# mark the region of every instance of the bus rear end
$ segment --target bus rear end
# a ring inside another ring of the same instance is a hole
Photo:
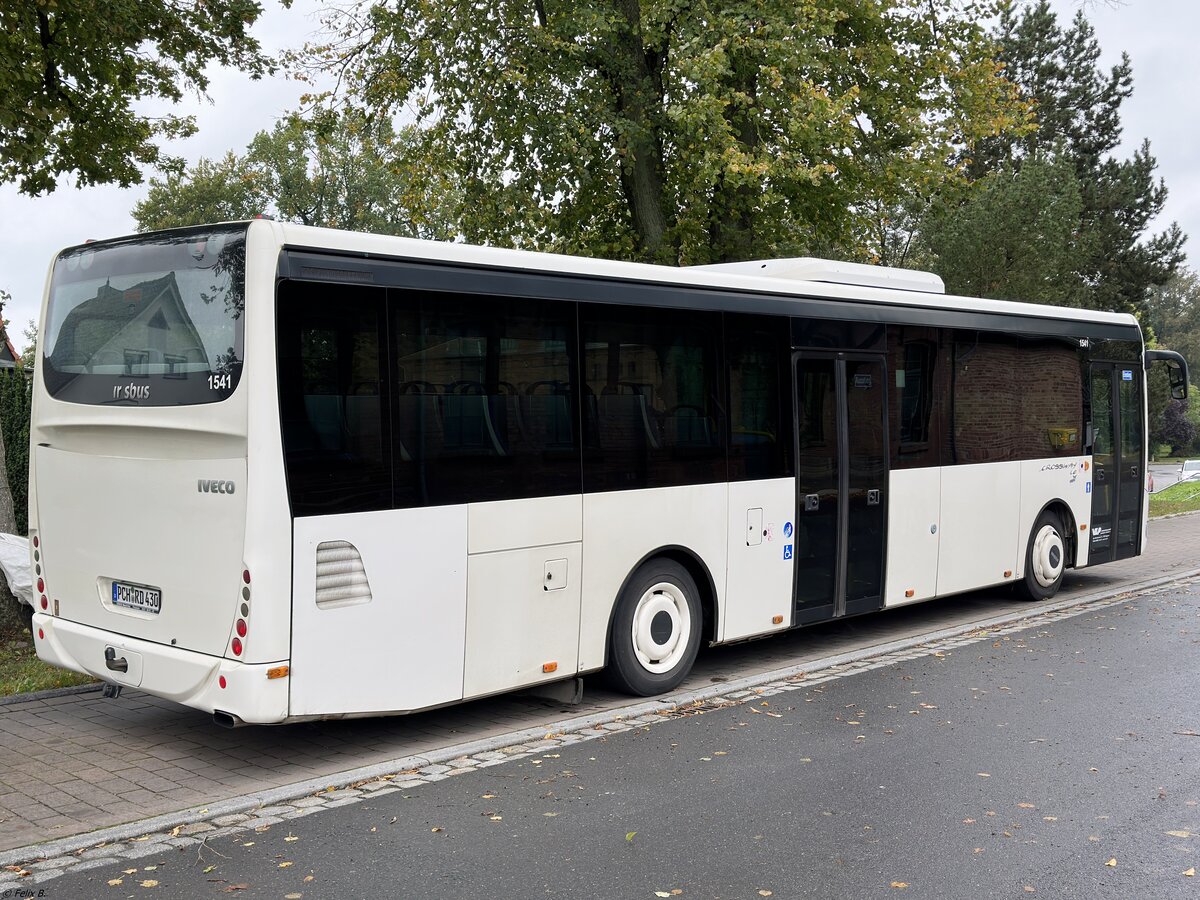
[[[272,667],[252,664],[254,585],[245,553],[247,510],[247,390],[238,388],[243,379],[247,229],[244,224],[147,235],[71,248],[55,260],[41,328],[31,429],[30,540],[36,593],[33,631],[39,656],[50,663],[89,674],[116,685],[139,688],[184,704],[244,721],[279,721],[287,715],[285,682],[267,687],[265,670],[250,679],[245,670]]]

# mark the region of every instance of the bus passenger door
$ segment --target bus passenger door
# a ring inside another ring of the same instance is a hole
[[[1088,564],[1095,564],[1136,556],[1140,550],[1145,473],[1142,387],[1143,369],[1135,363],[1093,363],[1091,367],[1091,421],[1093,478],[1092,483],[1092,507]]]
[[[795,356],[797,444],[797,525],[794,548],[796,625],[881,608],[887,503],[886,390],[883,359],[871,356],[804,352]]]

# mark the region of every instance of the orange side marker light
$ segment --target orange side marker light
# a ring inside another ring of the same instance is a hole
[[[286,665],[274,667],[267,670],[266,676],[268,680],[272,680],[287,677],[290,673],[290,667]]]
[[[543,664],[542,669],[543,673],[547,674],[556,672],[558,667],[558,662],[548,662]]]
[[[777,615],[772,618],[772,624],[777,625],[782,624],[783,620],[783,616]]]

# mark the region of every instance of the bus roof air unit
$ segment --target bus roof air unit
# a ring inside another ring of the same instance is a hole
[[[807,257],[714,264],[688,267],[693,269],[741,275],[750,275],[806,282],[818,282],[942,294],[946,291],[942,279],[935,274],[917,270],[834,261]]]

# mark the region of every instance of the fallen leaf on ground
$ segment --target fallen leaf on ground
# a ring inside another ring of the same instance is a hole
[[[283,861],[278,864],[278,868],[285,868],[293,866],[295,862],[289,861]]]
[[[285,842],[294,842],[299,840],[300,837],[290,834],[284,838]]]
[[[910,886],[908,883],[899,881],[894,881],[890,883],[890,887],[898,889],[905,889]]]
[[[432,827],[430,831],[436,833],[441,832],[445,830],[441,827]]]
[[[1185,876],[1190,877],[1194,877],[1195,873],[1194,866],[1181,873]]]
[[[636,831],[632,831],[626,834],[625,839],[627,842],[631,842],[637,833]]]
[[[146,879],[140,883],[143,888],[151,888],[156,887],[160,884],[157,880],[151,879]]]
[[[131,868],[129,869],[123,870],[123,874],[129,875],[134,874],[139,870],[136,868]]]
[[[118,886],[124,883],[122,878],[116,878],[108,881],[107,884],[110,886]]]
[[[759,896],[768,897],[773,895],[773,892],[769,890],[764,889],[758,891]]]
[[[672,895],[667,891],[655,891],[654,894],[657,897],[664,898],[668,898]]]
[[[1036,809],[1035,804],[1022,802],[1023,803],[1018,803],[1018,807],[1024,809]]]
[[[294,892],[285,895],[285,900],[301,900],[303,894],[298,892]]]
[[[1185,838],[1193,836],[1191,833],[1185,830],[1171,830],[1173,831],[1164,832],[1168,835],[1176,837]]]
[[[213,872],[217,867],[215,864],[214,865],[210,865],[203,870],[203,873],[206,874]]]
[[[250,885],[247,883],[241,883],[237,884],[231,884],[224,888],[224,892],[230,893],[249,889]]]
[[[977,772],[978,777],[987,778],[991,777],[990,773],[979,772],[978,774]]]
[[[1105,864],[1105,866],[1110,867],[1117,867],[1117,862],[1116,858],[1110,858]]]

